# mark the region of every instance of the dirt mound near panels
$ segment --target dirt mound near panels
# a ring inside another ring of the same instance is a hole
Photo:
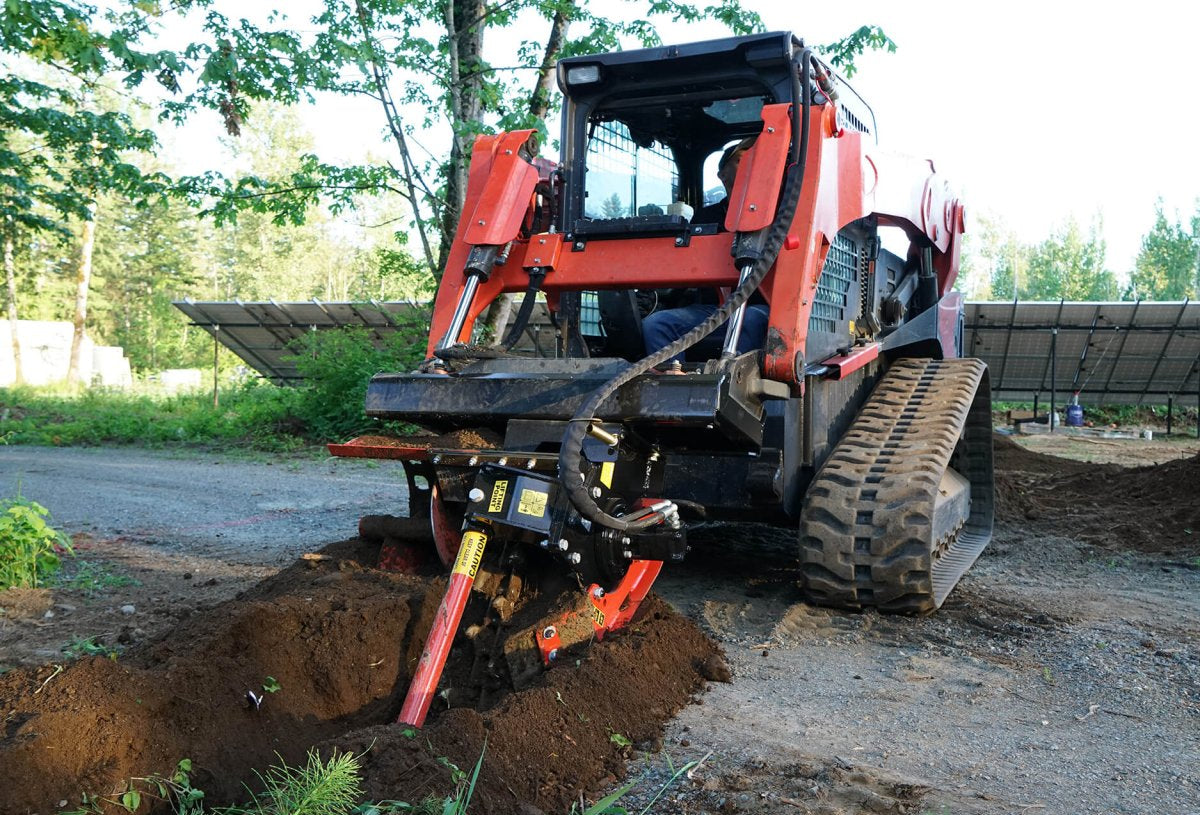
[[[999,520],[1033,525],[1041,532],[1070,536],[1104,548],[1187,555],[1200,551],[1200,455],[1148,467],[1124,467],[1112,464],[1096,465],[1031,452],[1010,439],[998,436],[995,442],[996,464],[997,513]]]
[[[417,739],[388,724],[398,713],[440,583],[366,568],[376,549],[353,540],[325,548],[328,560],[300,562],[230,601],[184,618],[177,626],[116,661],[100,658],[10,673],[0,679],[0,705],[5,726],[0,743],[0,812],[51,812],[64,799],[76,805],[82,792],[109,794],[131,777],[168,772],[181,757],[193,759],[195,784],[207,791],[211,805],[241,799],[253,773],[279,761],[299,762],[311,745],[366,751],[364,781],[370,797],[413,801],[450,790],[449,772],[439,757],[471,769],[488,740],[484,768],[473,812],[511,812],[523,801],[555,812],[620,772],[620,747],[608,738],[614,732],[639,740],[658,735],[665,720],[703,686],[704,665],[718,650],[693,625],[651,598],[637,623],[591,648],[580,660],[552,671],[527,690],[505,696],[482,714],[470,709],[436,711]],[[247,698],[247,690],[263,698],[260,708]]]

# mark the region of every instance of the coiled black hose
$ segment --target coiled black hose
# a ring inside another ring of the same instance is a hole
[[[746,303],[773,266],[794,219],[805,177],[810,125],[810,95],[812,52],[806,47],[793,62],[792,79],[793,88],[792,133],[800,132],[800,139],[793,138],[790,167],[777,214],[766,234],[761,255],[754,263],[751,273],[734,291],[721,308],[678,340],[637,362],[594,391],[569,421],[563,437],[559,455],[559,479],[572,504],[581,515],[594,523],[621,531],[638,531],[659,522],[661,518],[655,514],[630,520],[612,516],[602,510],[585,487],[580,458],[584,437],[600,405],[626,383],[695,344],[726,322],[735,311]]]

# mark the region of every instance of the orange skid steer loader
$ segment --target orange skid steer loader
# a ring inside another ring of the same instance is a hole
[[[701,523],[751,521],[796,528],[803,592],[815,604],[918,615],[936,609],[990,539],[994,514],[989,385],[984,363],[962,356],[962,298],[951,289],[958,271],[965,209],[929,162],[887,155],[875,148],[873,115],[865,101],[790,32],[768,34],[564,59],[556,71],[564,99],[559,163],[540,158],[534,130],[478,137],[472,154],[466,202],[435,303],[426,361],[418,372],[378,374],[369,384],[367,415],[412,423],[442,435],[381,440],[370,436],[330,447],[337,454],[402,459],[414,517],[424,518],[451,578],[399,719],[421,726],[469,603],[480,606],[462,639],[473,643],[475,692],[525,681],[567,648],[627,624],[663,566],[688,554],[688,531]],[[472,345],[474,325],[497,296],[522,291],[525,299],[505,340],[494,346]],[[543,295],[556,330],[554,356],[514,352],[538,296]],[[536,602],[572,581],[581,588],[579,604],[566,609]],[[677,337],[656,348],[644,329],[666,319]],[[719,158],[737,153],[736,173]]]

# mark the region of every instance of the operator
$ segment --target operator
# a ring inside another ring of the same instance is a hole
[[[698,289],[687,290],[697,301],[690,305],[653,312],[642,319],[643,337],[646,354],[650,354],[676,341],[702,322],[718,309],[715,289]],[[730,196],[742,155],[754,144],[757,137],[751,136],[728,148],[722,156],[718,168],[718,177],[724,186],[726,195],[723,199],[700,209],[691,223],[717,223],[719,231],[723,231]],[[767,305],[761,294],[755,292],[748,301],[737,348],[738,354],[762,347],[765,337],[769,314]],[[706,343],[723,343],[727,326],[723,324],[702,342]],[[671,359],[682,361],[682,353]]]

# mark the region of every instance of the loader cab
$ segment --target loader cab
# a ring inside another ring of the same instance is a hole
[[[790,63],[794,37],[778,33],[561,60],[557,78],[565,97],[562,138],[565,195],[558,229],[586,240],[659,236],[686,232],[689,225],[705,228],[696,234],[715,233],[718,224],[695,221],[700,210],[724,196],[715,174],[715,162],[727,145],[760,131],[763,105],[791,101]]]
[[[723,230],[723,208],[715,206],[726,194],[717,174],[717,164],[725,148],[761,131],[763,105],[791,101],[791,52],[797,41],[788,33],[777,33],[561,60],[557,78],[565,98],[561,144],[563,195],[556,226],[577,247],[596,241],[673,240],[684,249],[696,235],[713,235]],[[682,291],[605,290],[580,292],[577,301],[564,300],[567,310],[576,309],[583,354],[640,359],[644,354],[640,319],[654,309],[678,306]]]

